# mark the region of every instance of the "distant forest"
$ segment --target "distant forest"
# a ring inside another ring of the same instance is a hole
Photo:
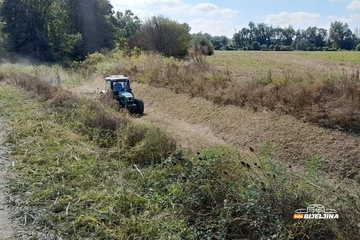
[[[290,51],[294,50],[313,51],[360,50],[360,29],[350,30],[348,24],[340,21],[332,22],[329,30],[315,27],[310,27],[296,30],[291,26],[283,28],[270,26],[264,23],[249,22],[248,26],[235,33],[231,39],[225,36],[213,36],[207,33],[190,34],[191,28],[187,23],[179,23],[161,15],[142,21],[129,9],[122,12],[115,12],[109,0],[5,0],[0,0],[0,53],[4,56],[16,55],[30,57],[37,60],[47,62],[61,62],[82,61],[90,54],[96,52],[117,49],[123,50],[136,48],[142,50],[159,52],[166,56],[171,56],[180,58],[188,55],[190,50],[209,55],[213,54],[214,50],[257,50]]]

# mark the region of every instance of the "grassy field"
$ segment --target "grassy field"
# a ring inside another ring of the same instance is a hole
[[[358,103],[358,63],[336,60],[297,53],[233,52],[216,52],[215,56],[198,63],[189,61],[183,62],[154,55],[126,58],[117,53],[112,53],[106,62],[101,54],[94,55],[78,69],[66,70],[56,66],[41,66],[3,65],[0,69],[0,108],[1,116],[11,128],[6,142],[11,146],[16,178],[9,182],[10,202],[14,207],[17,218],[31,229],[37,229],[49,238],[78,239],[309,239],[357,239],[359,232],[358,220],[360,216],[358,182],[358,169],[354,169],[354,177],[346,179],[353,184],[344,185],[342,178],[337,182],[327,178],[321,157],[315,155],[305,163],[301,172],[277,158],[276,148],[272,142],[264,142],[260,150],[249,149],[250,156],[229,145],[206,147],[196,152],[185,154],[176,144],[171,136],[150,124],[139,123],[125,114],[119,114],[99,101],[95,101],[65,89],[105,75],[122,73],[141,83],[170,89],[175,92],[204,98],[220,105],[230,104],[259,112],[264,109],[290,115],[331,128],[335,128],[356,134]],[[338,220],[292,220],[294,211],[314,203],[319,203],[337,210],[340,216]],[[327,125],[313,118],[319,103],[328,114]],[[178,105],[180,111],[188,106]],[[349,114],[354,118],[350,125]]]

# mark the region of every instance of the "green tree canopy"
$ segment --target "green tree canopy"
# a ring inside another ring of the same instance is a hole
[[[116,42],[118,46],[122,49],[126,47],[127,41],[130,38],[135,35],[135,34],[140,28],[141,22],[139,18],[130,10],[125,10],[125,12],[116,12],[115,17],[114,25],[115,25],[117,29],[116,36]]]
[[[113,12],[113,7],[108,0],[64,0],[66,3],[66,7],[69,18],[70,33],[75,34],[81,34],[82,38],[82,44],[78,47],[74,53],[76,55],[82,60],[87,54],[106,48],[110,49],[114,48],[115,40],[116,28],[113,23],[114,19]]]
[[[115,29],[111,22],[112,14],[112,6],[108,0],[59,0],[55,1],[51,0],[3,0],[0,9],[0,15],[3,26],[2,30],[7,36],[7,44],[9,49],[14,52],[23,55],[30,56],[43,61],[57,61],[65,59],[82,59],[88,54],[104,48],[112,48],[114,44]]]
[[[335,47],[350,50],[354,48],[355,41],[356,37],[349,28],[347,23],[343,23],[340,21],[336,21],[331,23],[330,32],[329,37],[331,42],[334,46]]]
[[[181,24],[177,22],[166,17],[159,15],[161,16],[155,16],[149,19],[142,24],[138,32],[135,34],[130,43],[130,47],[137,46],[145,50],[158,52],[163,54],[166,56],[171,56],[179,58],[186,56],[188,53],[188,49],[191,38],[189,25],[185,23]]]

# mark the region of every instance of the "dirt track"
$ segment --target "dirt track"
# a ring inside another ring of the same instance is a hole
[[[7,170],[10,161],[9,160],[7,155],[7,151],[8,151],[6,147],[1,144],[3,144],[4,134],[4,127],[2,121],[2,119],[0,119],[0,240],[7,239],[9,240],[14,238],[12,227],[13,227],[10,218],[9,209],[6,205],[6,195],[5,190]]]
[[[310,157],[316,155],[321,156],[326,166],[326,171],[346,176],[347,172],[351,170],[359,171],[360,163],[360,137],[322,128],[311,124],[302,122],[290,116],[276,114],[272,112],[256,112],[232,106],[218,106],[200,98],[191,98],[184,94],[176,94],[167,89],[154,87],[143,84],[133,83],[132,87],[136,96],[143,99],[145,103],[145,116],[134,121],[149,122],[170,133],[179,142],[180,146],[188,150],[197,150],[204,146],[215,144],[227,143],[236,146],[246,153],[251,145],[258,152],[264,143],[268,141],[275,143],[277,156],[283,161],[301,168]],[[103,87],[103,80],[99,79],[77,89],[78,93],[93,92]]]

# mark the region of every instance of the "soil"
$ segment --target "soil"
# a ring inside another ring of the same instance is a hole
[[[0,239],[15,239],[13,231],[13,225],[12,221],[10,217],[10,210],[7,205],[7,200],[6,185],[8,173],[8,169],[11,164],[10,160],[8,156],[8,148],[3,144],[5,135],[5,126],[0,117]]]

